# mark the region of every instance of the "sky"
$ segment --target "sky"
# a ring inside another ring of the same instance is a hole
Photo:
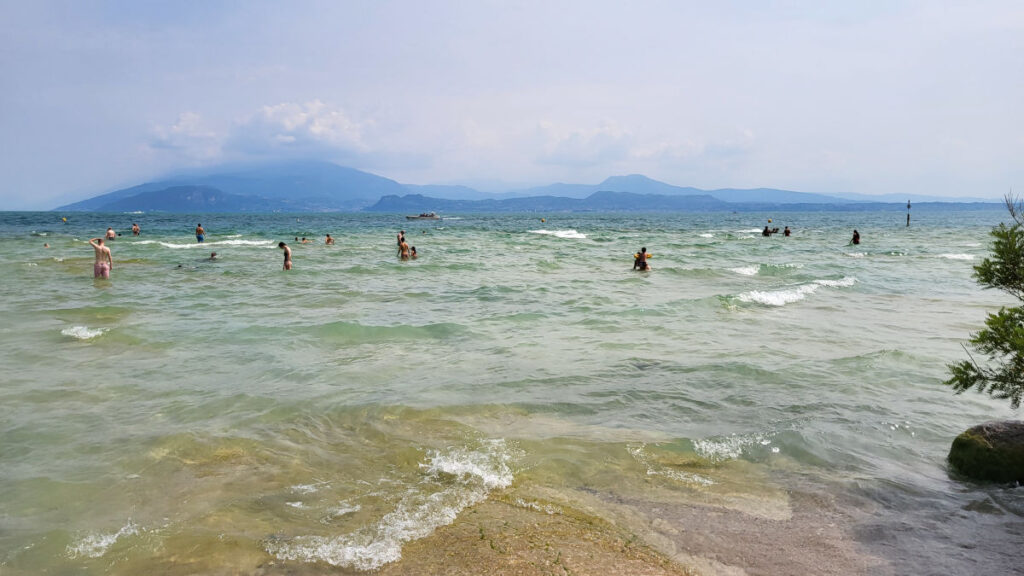
[[[595,184],[613,175],[642,174],[671,184],[709,189],[769,187],[820,193],[913,194],[999,198],[1024,186],[1024,1],[722,1],[489,0],[197,1],[0,0],[0,210],[47,209],[182,170],[232,163],[299,158],[327,160],[411,184],[464,184],[495,192],[557,182]]]

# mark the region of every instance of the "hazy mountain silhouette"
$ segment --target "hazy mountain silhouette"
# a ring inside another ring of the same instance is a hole
[[[222,193],[251,199],[251,203],[231,200],[237,211],[252,211],[280,205],[282,209],[298,211],[355,211],[372,204],[384,195],[408,193],[408,189],[395,181],[368,173],[326,162],[300,161],[247,166],[221,166],[202,171],[176,175],[157,181],[115,191],[57,208],[63,211],[81,210],[88,211],[121,210],[123,206],[130,205],[136,210],[188,211],[192,202],[181,196],[175,196],[183,202],[177,204],[172,200],[158,202],[159,192],[189,186],[215,189]],[[136,197],[136,202],[125,203],[120,200]]]
[[[780,209],[822,210],[831,207],[842,210],[864,209],[889,202],[874,197],[851,195],[856,198],[766,188],[705,190],[671,185],[638,174],[610,177],[598,184],[574,184],[560,183],[493,194],[458,185],[404,185],[384,177],[327,162],[313,161],[283,161],[251,165],[223,165],[174,174],[156,181],[110,192],[57,208],[62,211],[268,212],[273,211],[308,212],[367,210],[401,212],[441,211],[458,212],[649,210],[690,211]],[[916,202],[927,197],[910,195]]]

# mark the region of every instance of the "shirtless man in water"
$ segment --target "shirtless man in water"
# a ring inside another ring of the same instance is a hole
[[[278,244],[279,248],[283,249],[284,253],[284,257],[283,270],[287,271],[292,269],[291,249],[283,241]]]
[[[94,238],[89,241],[90,245],[94,248],[95,255],[94,270],[94,278],[100,278],[109,279],[112,268],[112,256],[109,248],[105,246],[103,238]]]
[[[642,247],[640,252],[636,253],[634,263],[633,269],[635,270],[646,271],[651,269],[647,261],[649,255],[646,251],[646,247]]]

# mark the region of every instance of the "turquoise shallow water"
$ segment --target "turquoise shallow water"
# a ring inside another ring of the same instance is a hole
[[[0,339],[0,566],[14,573],[175,573],[174,562],[187,552],[224,572],[273,561],[292,568],[329,564],[348,571],[373,570],[398,560],[408,543],[425,537],[475,504],[498,495],[535,507],[586,505],[613,519],[620,502],[714,506],[759,518],[836,518],[855,553],[881,561],[872,573],[959,574],[1013,573],[1024,524],[1024,495],[1019,488],[973,486],[950,476],[944,457],[955,434],[980,421],[1018,416],[1004,404],[972,393],[957,397],[941,384],[948,364],[966,356],[961,346],[989,312],[1012,301],[973,282],[971,268],[987,255],[990,228],[1005,218],[1004,210],[934,211],[915,209],[913,226],[904,227],[904,213],[662,214],[476,215],[413,223],[394,215],[187,215],[71,214],[67,225],[54,213],[0,213],[3,262]],[[110,244],[115,263],[111,281],[92,280],[92,251],[84,241],[109,226],[123,234]],[[405,263],[395,257],[395,233],[402,227],[422,257]],[[650,273],[631,272],[632,254],[644,245],[653,255]],[[759,231],[769,217],[795,235],[761,238]],[[294,270],[281,271],[280,239],[293,247]],[[821,503],[801,516],[795,492]],[[197,221],[209,232],[202,246],[191,235]],[[779,554],[808,554],[780,543]],[[141,224],[142,236],[130,237],[131,221]],[[847,244],[855,227],[863,244]]]

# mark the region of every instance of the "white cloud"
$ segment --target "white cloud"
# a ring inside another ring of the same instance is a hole
[[[538,127],[543,143],[537,159],[540,163],[567,166],[586,167],[619,162],[630,157],[633,136],[630,132],[619,127],[613,123],[607,122],[597,128],[579,129],[569,129],[555,126],[552,122],[544,121]]]
[[[252,113],[218,131],[208,126],[198,113],[188,111],[180,113],[175,123],[166,126],[160,125],[154,127],[148,145],[152,151],[170,156],[169,160],[194,164],[271,157],[308,157],[343,161],[371,155],[375,152],[365,141],[365,127],[374,125],[370,121],[354,119],[341,108],[331,107],[318,99],[303,103],[287,102],[262,106]]]
[[[329,3],[283,10],[279,3],[178,5],[65,3],[59,11],[44,3],[0,3],[0,63],[10,88],[1,92],[0,168],[13,190],[0,196],[9,205],[29,206],[63,190],[99,190],[190,165],[249,159],[307,156],[332,161],[407,181],[596,182],[610,174],[643,173],[675,184],[714,187],[733,185],[849,190],[871,194],[904,190],[950,195],[968,190],[996,197],[1022,180],[1024,116],[1018,111],[1024,92],[1019,54],[1024,18],[1020,2],[948,3],[923,2],[822,4],[810,9],[802,3],[570,2],[472,3],[441,1],[411,12],[407,3]]]
[[[319,100],[303,103],[288,102],[264,106],[252,115],[233,126],[225,144],[225,152],[230,155],[255,156],[299,156],[329,158],[348,158],[370,153],[372,148],[366,143],[364,135],[366,129],[372,122],[354,119],[342,109],[330,106]]]
[[[177,156],[187,161],[200,161],[213,159],[219,156],[221,151],[221,138],[215,131],[204,125],[202,117],[197,113],[185,111],[179,114],[177,122],[170,126],[157,126],[153,128],[149,145],[151,149],[171,151]]]

